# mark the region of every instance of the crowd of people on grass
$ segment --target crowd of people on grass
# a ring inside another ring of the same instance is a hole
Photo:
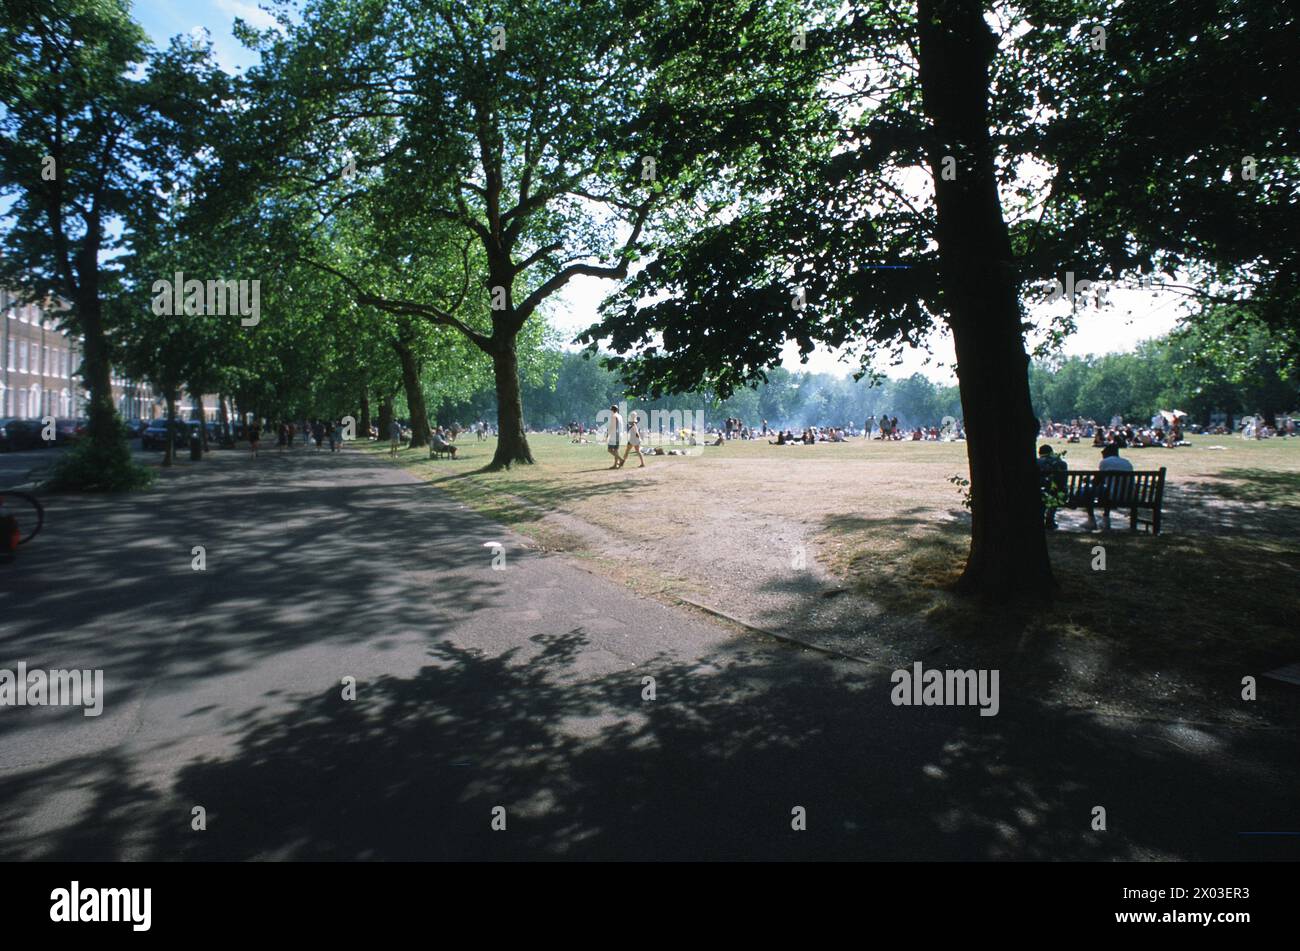
[[[1096,449],[1113,444],[1123,448],[1160,447],[1168,448],[1191,445],[1185,438],[1185,424],[1183,414],[1158,414],[1146,425],[1127,423],[1117,417],[1112,419],[1109,425],[1102,425],[1091,419],[1075,419],[1067,423],[1048,420],[1044,421],[1040,430],[1040,437],[1062,439],[1073,444],[1088,440]]]
[[[832,442],[836,443],[848,441],[849,435],[845,428],[823,427],[807,427],[798,435],[789,429],[775,432],[776,439],[768,439],[769,445],[793,445],[797,444],[812,445],[821,442]]]
[[[1247,439],[1294,438],[1297,434],[1297,422],[1295,416],[1281,417],[1276,417],[1271,424],[1261,413],[1251,417],[1247,417],[1243,420],[1241,428],[1241,435]]]
[[[727,418],[719,425],[705,427],[701,433],[689,427],[660,433],[661,441],[671,444],[679,442],[687,446],[721,446],[730,441],[764,440],[771,445],[813,445],[821,443],[842,443],[858,438],[891,441],[950,441],[966,439],[962,423],[947,416],[944,427],[934,426],[901,427],[897,417],[871,415],[860,428],[851,423],[839,426],[772,427],[766,419],[757,424],[751,424],[739,418]],[[567,436],[572,444],[583,444],[607,437],[608,422],[590,425],[580,420],[570,420],[565,426],[552,428],[543,432]],[[626,420],[619,414],[624,433],[634,421],[638,423],[638,444],[650,435],[641,431],[645,413],[634,412]]]
[[[1235,427],[1223,424],[1207,425],[1188,423],[1184,413],[1163,411],[1154,415],[1148,424],[1126,422],[1117,416],[1107,424],[1101,424],[1092,419],[1076,418],[1068,422],[1043,421],[1039,434],[1044,438],[1063,439],[1070,443],[1089,441],[1098,449],[1113,442],[1123,448],[1163,447],[1168,448],[1192,445],[1185,437],[1189,434],[1232,435]],[[1275,417],[1272,424],[1261,414],[1240,417],[1234,431],[1245,438],[1261,439],[1279,437],[1295,437],[1297,421],[1292,417]]]

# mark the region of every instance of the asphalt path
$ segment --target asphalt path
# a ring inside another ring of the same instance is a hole
[[[1063,712],[1003,680],[998,715],[983,717],[975,706],[894,706],[889,672],[784,645],[639,596],[563,556],[546,554],[385,461],[361,453],[267,449],[256,462],[245,452],[215,452],[199,465],[184,460],[147,492],[111,497],[52,496],[46,531],[0,572],[0,668],[103,670],[103,712],[87,718],[78,707],[0,706],[0,859],[805,859],[1295,859],[1300,845],[1298,782],[1295,734],[1101,718]]]
[[[30,484],[41,479],[68,448],[61,445],[42,448],[0,452],[0,487],[4,488]],[[139,462],[146,464],[159,461],[162,456],[161,451],[145,451],[140,448],[140,439],[132,439],[132,456]],[[189,453],[187,449],[180,448],[177,455]]]

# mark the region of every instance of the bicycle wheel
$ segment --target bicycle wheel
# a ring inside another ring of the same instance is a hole
[[[37,498],[25,492],[13,490],[0,490],[0,519],[11,515],[17,523],[18,545],[24,544],[36,536],[44,525],[44,507]]]

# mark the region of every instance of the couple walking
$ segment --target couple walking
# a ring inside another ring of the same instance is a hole
[[[637,416],[633,413],[628,425],[628,440],[621,459],[619,453],[623,421],[616,405],[611,405],[608,425],[607,448],[614,460],[614,464],[609,469],[616,469],[622,467],[631,452],[635,451],[640,461],[640,467],[645,467],[644,457],[640,448],[641,441]]]

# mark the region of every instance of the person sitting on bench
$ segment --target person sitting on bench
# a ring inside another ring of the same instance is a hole
[[[438,454],[447,453],[455,460],[458,447],[445,440],[441,427],[431,435],[431,449],[433,453]]]
[[[1095,516],[1095,506],[1099,501],[1104,507],[1103,525],[1106,530],[1111,530],[1110,512],[1113,503],[1120,500],[1125,482],[1122,478],[1112,479],[1103,475],[1100,482],[1089,495],[1087,508],[1088,514],[1085,530],[1094,531],[1098,528]],[[1125,472],[1130,473],[1134,471],[1131,463],[1119,455],[1119,446],[1113,443],[1105,446],[1102,451],[1102,458],[1098,468],[1102,472]]]
[[[1068,465],[1064,459],[1055,454],[1051,446],[1045,444],[1039,448],[1038,467],[1040,478],[1040,492],[1042,499],[1045,530],[1053,531],[1059,528],[1056,521],[1057,509],[1063,502],[1066,494]]]

